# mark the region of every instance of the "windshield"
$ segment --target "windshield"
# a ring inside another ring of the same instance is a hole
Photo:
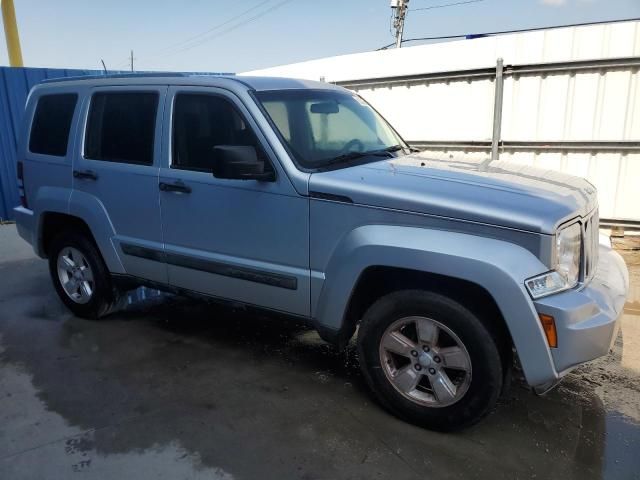
[[[304,168],[315,169],[338,164],[344,166],[357,162],[380,160],[380,156],[394,156],[408,148],[406,144],[381,116],[361,98],[356,95],[346,92],[327,90],[286,90],[258,92],[257,97],[284,139],[298,164]]]

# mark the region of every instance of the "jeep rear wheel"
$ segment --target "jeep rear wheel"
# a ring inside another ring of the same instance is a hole
[[[475,423],[487,414],[495,404],[501,391],[503,378],[502,363],[496,342],[477,316],[456,301],[442,295],[418,290],[408,290],[389,294],[376,301],[364,315],[358,335],[358,351],[362,370],[369,387],[382,405],[398,417],[426,428],[443,431],[459,429]]]
[[[50,274],[56,290],[60,298],[65,304],[76,316],[95,319],[107,314],[116,300],[111,281],[110,275],[99,252],[93,242],[80,233],[74,232],[65,232],[60,234],[52,240],[48,253]]]

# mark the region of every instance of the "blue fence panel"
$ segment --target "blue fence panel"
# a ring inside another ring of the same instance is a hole
[[[30,68],[0,67],[0,222],[13,219],[12,210],[19,203],[19,199],[16,176],[16,154],[17,138],[28,93],[33,86],[46,79],[54,78],[93,75],[105,75],[104,71],[96,70]],[[196,75],[222,75],[220,73],[185,72]],[[124,71],[109,71],[108,74],[121,73],[131,73]]]

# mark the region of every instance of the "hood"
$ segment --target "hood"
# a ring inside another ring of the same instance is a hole
[[[558,225],[577,216],[585,216],[598,206],[596,189],[586,180],[551,170],[545,170],[521,164],[502,161],[461,160],[451,159],[443,160],[431,158],[425,154],[414,154],[368,164],[312,174],[309,181],[309,191],[348,197],[355,203],[484,223],[540,233],[552,234]]]

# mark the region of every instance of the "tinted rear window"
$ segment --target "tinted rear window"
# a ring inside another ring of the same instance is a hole
[[[66,156],[70,129],[73,116],[77,100],[77,94],[56,94],[52,95],[44,95],[39,98],[34,117],[31,129],[29,144],[29,150],[34,153],[57,156]]]
[[[150,165],[153,163],[153,151],[155,124],[158,100],[158,94],[153,92],[129,92],[117,93],[106,92],[93,94],[88,120],[85,147],[85,158],[97,160]]]

